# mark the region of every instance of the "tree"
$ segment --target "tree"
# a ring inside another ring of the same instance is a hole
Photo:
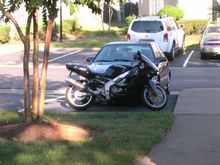
[[[109,12],[109,23],[108,21],[109,25],[108,31],[110,31],[111,27],[112,19],[114,9],[113,5],[114,7],[115,2],[113,1],[108,1],[110,2],[106,2],[108,6]],[[117,1],[119,4],[124,3],[127,1],[125,0],[117,0]]]
[[[25,115],[25,119],[27,123],[31,122],[32,121],[31,117],[30,102],[30,95],[29,86],[30,82],[29,77],[29,68],[28,64],[30,52],[30,30],[32,15],[33,14],[28,7],[29,12],[26,25],[26,34],[23,34],[19,25],[12,15],[11,14],[11,13],[16,11],[20,6],[23,3],[21,2],[23,1],[19,0],[15,2],[11,0],[8,1],[9,5],[8,4],[6,8],[6,1],[4,0],[0,0],[0,9],[2,13],[3,17],[5,17],[5,21],[8,22],[9,20],[13,23],[16,28],[17,31],[24,46],[24,50],[23,67],[24,79],[23,77],[24,87],[24,101]]]
[[[213,3],[212,6],[212,21],[216,21],[216,20],[220,13],[220,4],[217,2],[220,0],[216,1],[218,0],[213,0],[212,3]]]
[[[178,6],[166,5],[165,7],[160,10],[157,14],[157,15],[161,16],[165,15],[167,16],[171,16],[175,18],[177,20],[179,20],[183,18],[184,17],[184,13],[183,10],[181,10]]]
[[[24,46],[23,71],[24,77],[23,81],[24,85],[24,100],[25,118],[25,122],[28,123],[32,122],[33,120],[37,120],[41,119],[44,113],[44,105],[46,86],[46,80],[48,65],[50,47],[52,32],[53,24],[58,12],[57,3],[58,0],[7,0],[9,1],[4,0],[0,0],[0,9],[3,19],[7,22],[11,21],[14,25]],[[38,66],[39,42],[38,31],[38,10],[42,7],[44,12],[42,13],[46,27],[46,34],[44,48],[43,66],[42,67],[40,77],[38,74],[39,69]],[[28,16],[26,26],[26,31],[24,35],[18,23],[15,19],[12,14],[13,13],[20,8],[21,4],[25,4],[25,6]],[[33,73],[32,96],[32,103],[30,101],[30,80],[29,67],[30,45],[30,30],[32,19],[33,21],[33,40],[34,44],[33,65]],[[91,12],[100,13],[102,12],[98,5],[98,1],[88,0],[78,0],[74,1],[75,4],[86,5],[93,10]],[[110,3],[110,0],[104,0],[108,3]],[[31,105],[33,106],[31,110]],[[40,84],[37,83],[40,81]]]

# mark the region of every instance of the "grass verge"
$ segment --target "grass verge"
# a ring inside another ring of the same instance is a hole
[[[92,138],[88,139],[84,142],[70,142],[66,141],[54,142],[28,142],[10,141],[0,137],[0,164],[8,165],[15,164],[45,164],[80,165],[91,165],[95,164],[104,165],[125,165],[130,164],[137,158],[147,152],[149,152],[153,145],[157,144],[170,128],[173,121],[173,117],[172,113],[162,111],[160,112],[114,112],[92,113],[67,113],[69,114],[53,113],[45,114],[45,118],[49,120],[54,120],[67,123],[79,124],[91,128],[96,131],[96,135]],[[0,111],[0,124],[9,123],[21,122],[24,118],[15,112]]]
[[[99,48],[103,47],[105,44],[110,42],[117,41],[121,41],[126,40],[126,36],[121,34],[120,31],[109,31],[111,32],[105,31],[84,31],[83,33],[77,36],[72,36],[64,40],[62,43],[58,42],[53,42],[52,45],[54,47],[73,48],[95,48],[93,47]]]

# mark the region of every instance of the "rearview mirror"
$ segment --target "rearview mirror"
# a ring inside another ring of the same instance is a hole
[[[93,61],[94,57],[89,57],[85,60],[89,63],[91,63]]]

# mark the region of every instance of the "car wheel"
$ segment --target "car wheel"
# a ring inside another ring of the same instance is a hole
[[[169,61],[173,61],[175,57],[175,44],[173,44],[169,54],[168,55],[168,59]]]

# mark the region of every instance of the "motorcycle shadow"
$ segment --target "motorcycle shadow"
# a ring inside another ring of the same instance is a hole
[[[83,112],[130,112],[147,111],[152,112],[152,110],[148,108],[144,105],[142,103],[139,99],[135,98],[119,98],[121,99],[114,100],[110,102],[105,104],[99,101],[96,101],[94,105],[93,105],[85,111]],[[177,96],[168,96],[168,102],[167,104],[161,111],[173,112],[174,110],[177,98]],[[71,110],[74,112],[80,112],[73,109]]]

